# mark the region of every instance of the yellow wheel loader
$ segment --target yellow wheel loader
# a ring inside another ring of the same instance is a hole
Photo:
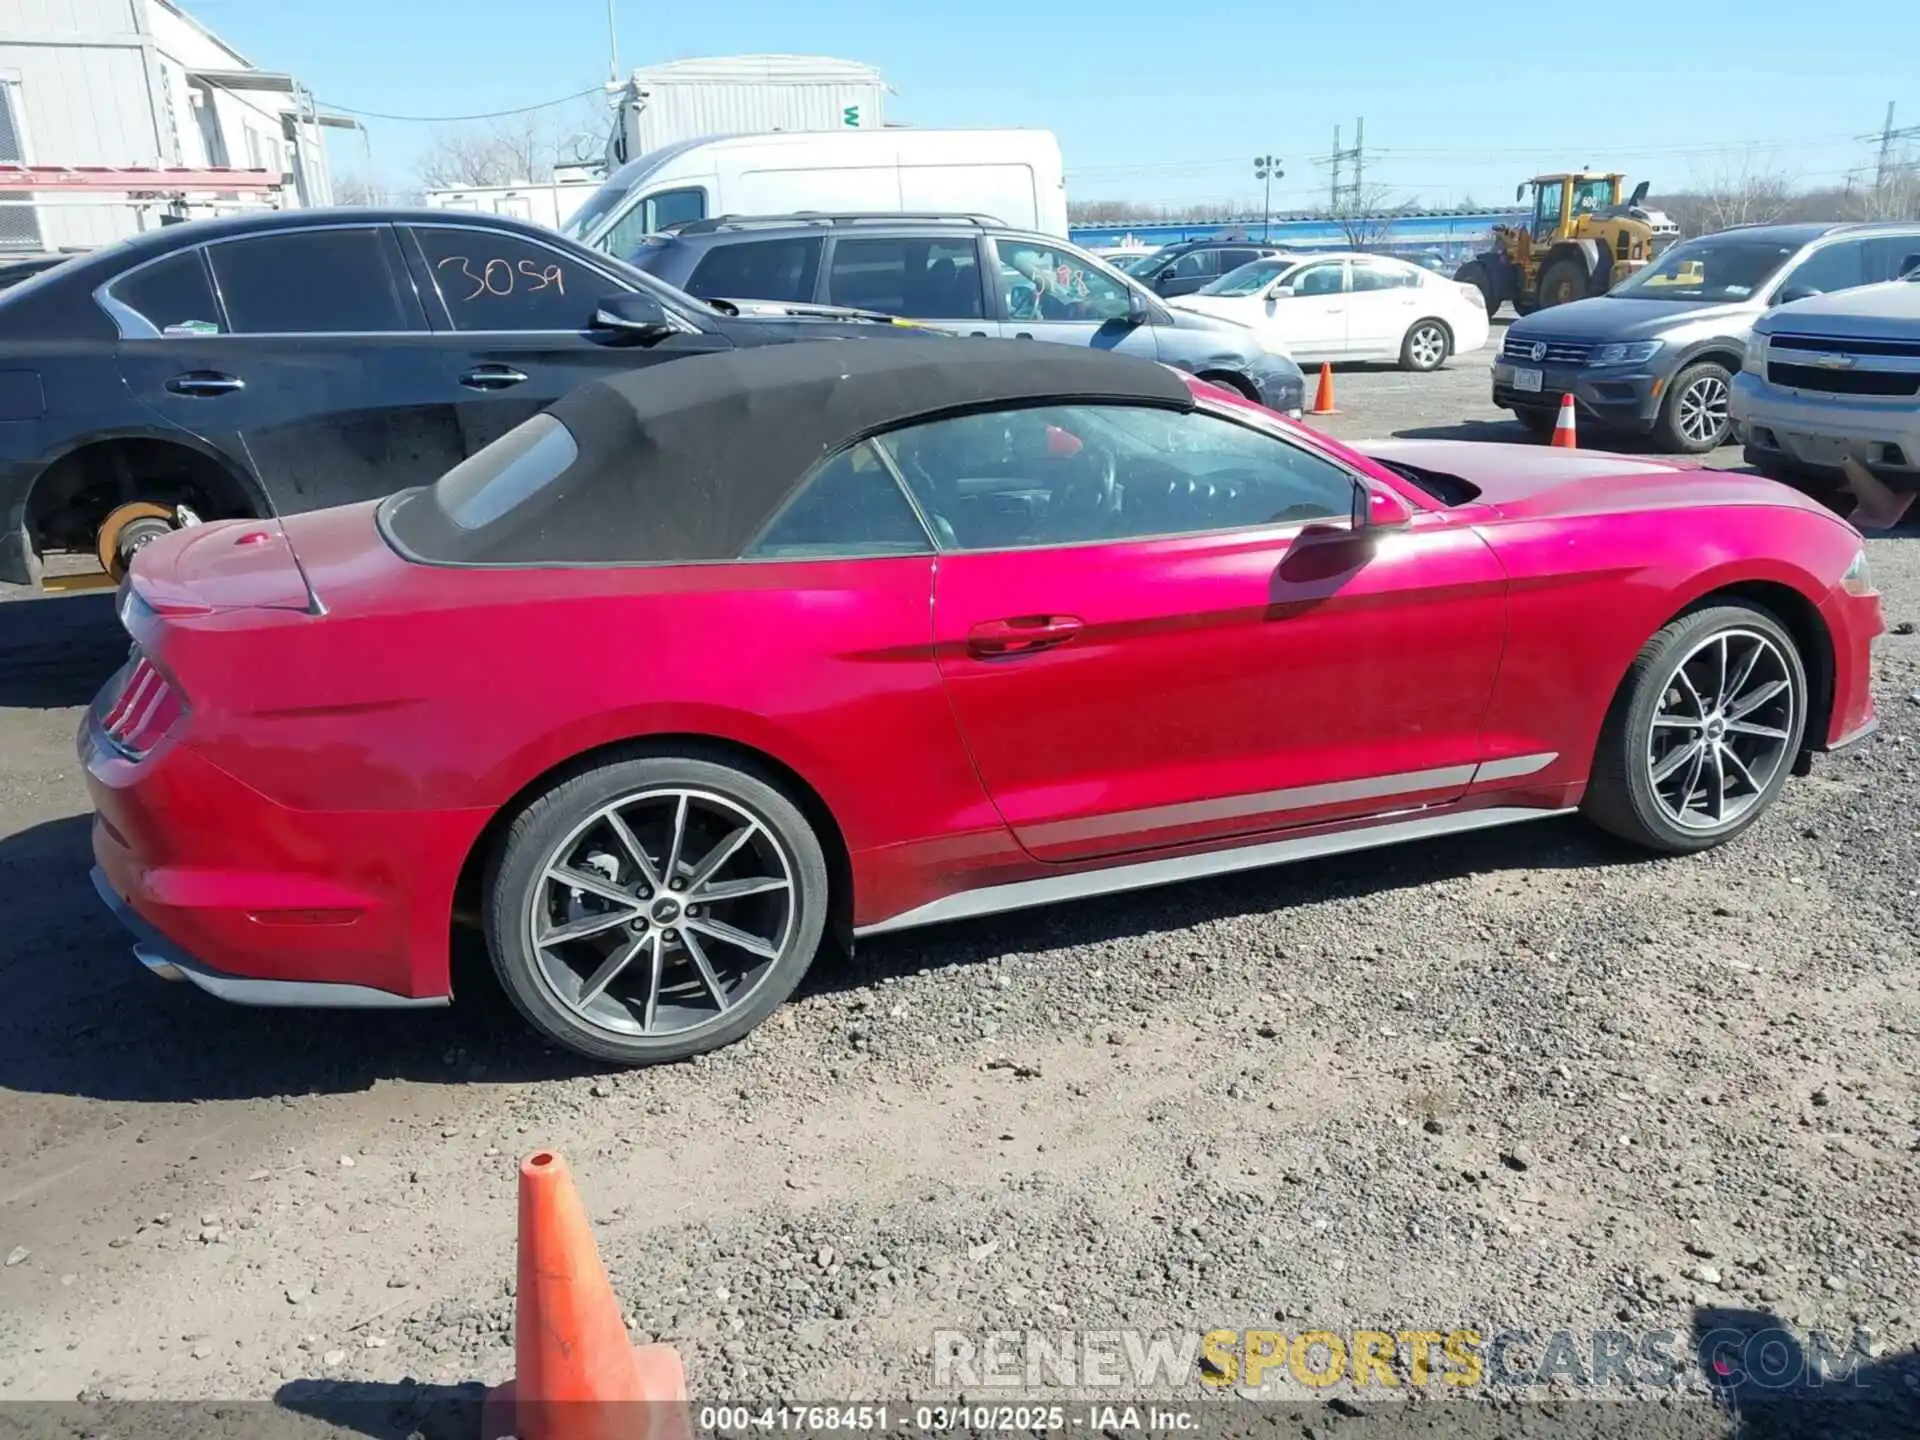
[[[1495,226],[1493,247],[1459,267],[1454,279],[1478,287],[1491,315],[1510,300],[1519,314],[1604,293],[1646,264],[1679,237],[1678,227],[1662,213],[1645,207],[1649,183],[1642,181],[1622,203],[1623,175],[1580,172],[1538,176],[1522,184],[1515,193],[1517,204],[1533,196],[1531,224]]]

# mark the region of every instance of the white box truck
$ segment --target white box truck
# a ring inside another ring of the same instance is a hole
[[[899,212],[984,214],[1020,228],[1066,237],[1067,216],[1062,155],[1056,136],[1042,129],[932,130],[890,129],[718,136],[670,145],[636,158],[613,173],[562,229],[573,238],[626,260],[639,250],[644,237],[674,224],[723,215],[776,215],[805,211],[844,213]]]

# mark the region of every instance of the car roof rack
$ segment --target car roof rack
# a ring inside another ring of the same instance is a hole
[[[710,234],[728,230],[803,225],[837,226],[870,223],[944,223],[977,227],[993,226],[1004,227],[1005,222],[994,216],[974,213],[935,212],[832,212],[803,211],[774,215],[749,215],[727,214],[663,227],[659,233],[679,237]]]

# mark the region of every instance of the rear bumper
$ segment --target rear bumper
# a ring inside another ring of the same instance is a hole
[[[404,1008],[447,1004],[452,899],[460,868],[483,820],[460,812],[300,812],[273,802],[185,746],[165,740],[144,760],[129,761],[98,738],[91,714],[82,724],[78,745],[95,811],[92,835],[96,890],[137,940],[137,952],[150,968],[240,1004]]]
[[[1494,405],[1508,409],[1551,409],[1560,405],[1563,395],[1573,395],[1580,417],[1607,429],[1635,433],[1650,433],[1657,419],[1667,377],[1625,367],[1530,366],[1501,355],[1493,365],[1492,396]],[[1543,383],[1539,392],[1519,390],[1514,382],[1517,369],[1540,369]]]
[[[133,954],[152,974],[169,981],[189,983],[221,1000],[244,1006],[300,1008],[439,1008],[450,1004],[450,996],[411,998],[352,984],[247,978],[215,970],[187,954],[147,921],[117,892],[104,870],[96,864],[90,878],[100,899],[134,938]]]

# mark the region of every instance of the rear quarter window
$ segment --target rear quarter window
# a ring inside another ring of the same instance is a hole
[[[764,240],[714,247],[703,257],[693,271],[686,288],[700,299],[750,299],[809,303],[814,295],[823,241],[815,236]]]

